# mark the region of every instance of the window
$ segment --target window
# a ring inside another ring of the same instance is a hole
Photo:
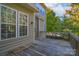
[[[27,35],[27,15],[21,12],[19,14],[19,22],[20,32],[20,36],[24,36]]]
[[[1,40],[9,38],[16,37],[16,11],[12,9],[5,7],[6,6],[1,6]]]
[[[1,29],[1,34],[0,32],[1,36],[1,40],[4,40],[10,38],[16,38],[17,37],[18,39],[19,36],[23,36],[27,35],[27,15],[25,13],[21,12],[18,11],[11,8],[7,7],[3,5],[0,6],[1,14],[0,12],[1,16],[0,14],[1,18],[0,23],[1,27],[0,25]],[[16,13],[16,11],[17,11],[17,12]],[[17,16],[17,17],[16,18],[16,16]],[[16,23],[16,21],[17,21],[17,22]]]

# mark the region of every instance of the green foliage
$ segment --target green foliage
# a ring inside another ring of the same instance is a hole
[[[76,34],[77,35],[79,35],[79,4],[71,4],[72,9],[71,10],[67,10],[66,13],[67,14],[71,16],[69,17],[65,17],[64,20],[64,28],[66,29],[70,29],[68,30]]]
[[[72,32],[76,34],[77,35],[79,35],[79,4],[78,4],[74,3],[76,4],[71,4],[72,9],[70,10],[66,10],[66,14],[65,14],[62,22],[59,17],[54,15],[56,14],[52,11],[54,10],[48,9],[46,14],[47,16],[46,25],[47,25],[46,29],[47,27],[47,32],[62,32],[60,31],[67,32]],[[69,17],[65,16],[67,15],[71,15]]]
[[[46,24],[47,28],[46,26],[47,30],[47,32],[57,32],[61,31],[62,25],[61,26],[61,21],[59,17],[55,16],[55,13],[52,11],[54,10],[48,9],[46,14],[47,16]]]

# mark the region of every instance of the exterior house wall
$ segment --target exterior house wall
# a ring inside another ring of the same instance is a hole
[[[34,12],[31,10],[25,7],[20,4],[3,4],[5,5],[12,8],[25,13],[29,15],[28,21],[28,25],[27,36],[20,37],[16,38],[13,38],[5,40],[0,40],[0,55],[4,55],[7,54],[7,51],[14,49],[18,47],[23,46],[27,48],[28,47],[32,44],[34,39],[35,39],[33,34],[35,33],[34,30],[34,20],[35,22],[34,17]],[[33,22],[33,23],[32,24],[32,22]]]
[[[39,38],[45,38],[46,28],[46,12],[44,7],[39,3],[36,4],[37,9],[38,7],[39,13],[36,13],[36,17],[40,18],[39,19]]]

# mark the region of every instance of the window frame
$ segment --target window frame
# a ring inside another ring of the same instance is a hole
[[[1,40],[1,3],[0,5],[0,42]]]
[[[18,11],[18,38],[27,37],[29,34],[29,15],[28,14],[21,11]],[[27,35],[21,36],[20,35],[20,13],[21,13],[27,16],[27,26],[26,24],[27,28]]]
[[[29,36],[29,14],[25,13],[22,11],[20,11],[16,9],[12,8],[8,6],[6,6],[2,4],[0,4],[0,41],[2,41],[14,39],[19,38],[17,39]],[[15,11],[16,13],[16,21],[15,19],[16,23],[16,36],[11,38],[7,38],[2,40],[1,37],[1,8],[2,6]],[[20,21],[19,17],[20,13],[21,13],[27,16],[27,35],[21,36],[20,37],[20,32],[19,29],[20,31],[19,26],[20,28],[19,23],[19,19]]]
[[[0,4],[0,17],[1,17],[1,11],[2,13],[1,8],[2,6],[12,10],[16,12],[16,20],[14,21],[17,21],[17,10],[12,8],[8,6],[6,6],[2,4]],[[14,39],[18,37],[16,35],[18,34],[15,34],[15,37],[7,38],[2,40],[1,37],[1,29],[0,32],[0,39],[1,41]],[[15,25],[15,29],[16,28],[17,22]],[[1,23],[0,24],[0,30],[1,28]],[[0,18],[0,22],[1,22],[1,18]],[[15,33],[18,31],[16,30],[15,30],[16,32]]]

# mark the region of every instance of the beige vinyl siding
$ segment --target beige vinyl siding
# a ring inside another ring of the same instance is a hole
[[[6,52],[10,50],[15,49],[17,47],[21,46],[25,46],[26,48],[30,46],[32,44],[34,36],[33,37],[34,31],[33,33],[34,29],[33,26],[34,28],[33,24],[35,23],[31,24],[31,22],[34,22],[34,13],[26,8],[20,5],[14,4],[5,4],[8,6],[12,8],[23,12],[28,14],[29,16],[29,18],[28,23],[29,21],[28,25],[29,23],[28,27],[29,25],[28,29],[29,27],[28,32],[27,36],[28,34],[28,36],[17,38],[12,38],[8,40],[6,40],[0,41],[0,55],[5,55],[5,51]]]
[[[39,31],[44,31],[44,20],[40,19],[39,22]]]

